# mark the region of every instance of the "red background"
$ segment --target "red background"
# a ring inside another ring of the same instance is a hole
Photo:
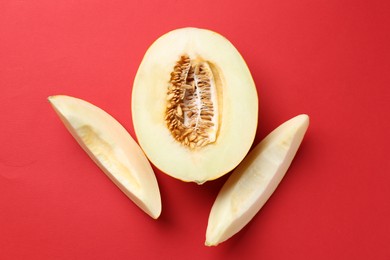
[[[390,62],[390,1],[331,0],[317,1],[306,0],[222,1],[147,1],[1,0],[0,8],[0,259],[275,259],[390,259],[390,166],[389,162]],[[175,180],[156,170],[162,196],[163,210],[160,220],[152,220],[123,195],[94,164],[68,133],[46,100],[48,95],[67,94],[84,99],[104,109],[116,118],[134,135],[130,109],[131,87],[138,66],[147,48],[156,38],[172,29],[188,26],[202,27],[217,31],[231,40],[245,58],[257,85],[260,102],[259,125],[255,143],[284,121],[300,113],[308,113],[311,118],[311,124],[301,147],[288,173],[272,197],[250,224],[235,237],[215,248],[203,246],[209,210],[217,194],[227,177],[200,186]]]

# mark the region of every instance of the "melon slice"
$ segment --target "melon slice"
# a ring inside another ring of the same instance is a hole
[[[159,189],[156,178],[149,162],[140,148],[130,135],[120,123],[107,113],[101,109],[83,100],[69,96],[57,95],[48,98],[54,109],[70,132],[77,141],[99,167],[133,202],[154,219],[158,218],[161,212],[161,201]]]
[[[195,28],[182,28],[170,32],[157,39],[147,51],[140,65],[135,78],[132,93],[132,114],[136,135],[141,147],[152,163],[163,172],[175,178],[189,182],[195,182],[201,184],[209,180],[215,179],[229,172],[239,164],[248,152],[253,142],[256,133],[258,113],[258,100],[256,88],[249,70],[244,60],[236,49],[227,39],[216,33],[208,30]]]
[[[279,184],[289,167],[300,145],[309,124],[309,117],[306,115],[300,115],[293,118],[281,125],[272,132],[259,144],[254,148],[244,160],[235,170],[224,185],[218,195],[212,207],[209,217],[206,235],[206,240],[205,244],[208,246],[214,246],[228,239],[241,230],[256,214],[266,202]]]

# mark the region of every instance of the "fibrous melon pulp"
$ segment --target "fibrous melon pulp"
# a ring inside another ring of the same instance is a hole
[[[257,126],[258,110],[258,101],[256,89],[248,67],[242,57],[236,49],[227,39],[216,33],[205,29],[189,28],[185,28],[172,31],[164,35],[154,42],[147,51],[141,63],[134,81],[132,96],[132,113],[135,130],[140,145],[153,164],[162,171],[171,176],[184,181],[192,181],[200,183],[217,178],[227,173],[239,164],[248,152],[254,139]]]

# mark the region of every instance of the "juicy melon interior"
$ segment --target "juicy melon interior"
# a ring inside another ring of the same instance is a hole
[[[182,28],[170,32],[162,36],[153,43],[147,51],[136,74],[132,92],[132,114],[135,131],[140,145],[151,162],[163,172],[175,178],[185,181],[193,181],[200,184],[219,177],[229,172],[239,164],[248,152],[252,144],[256,133],[258,112],[258,101],[256,89],[248,67],[242,57],[236,49],[227,39],[216,33],[205,29],[189,28]],[[189,70],[198,70],[198,76],[202,77],[202,70],[210,72],[204,73],[208,79],[203,86],[194,82],[196,76],[186,73],[184,65],[179,75],[176,83],[172,83],[175,69],[182,57],[188,57],[191,64]],[[171,101],[174,96],[177,101]],[[204,87],[204,92],[199,91]]]
[[[212,65],[198,58],[194,59],[184,54],[177,62],[171,75],[167,95],[166,122],[168,128],[175,139],[183,145],[191,149],[195,149],[200,148],[215,141],[218,133],[219,125],[219,112],[222,108],[221,104],[222,92],[217,90],[221,88],[218,81],[214,79],[218,77],[218,71],[211,69]]]

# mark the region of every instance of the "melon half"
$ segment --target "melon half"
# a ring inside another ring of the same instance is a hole
[[[217,178],[229,172],[241,162],[248,152],[253,142],[256,133],[258,114],[258,100],[256,88],[250,72],[243,58],[234,46],[225,38],[219,34],[209,30],[194,28],[182,28],[170,32],[157,39],[147,51],[140,65],[135,78],[132,93],[132,114],[135,131],[140,145],[151,162],[163,172],[182,181],[193,182],[200,184]]]

